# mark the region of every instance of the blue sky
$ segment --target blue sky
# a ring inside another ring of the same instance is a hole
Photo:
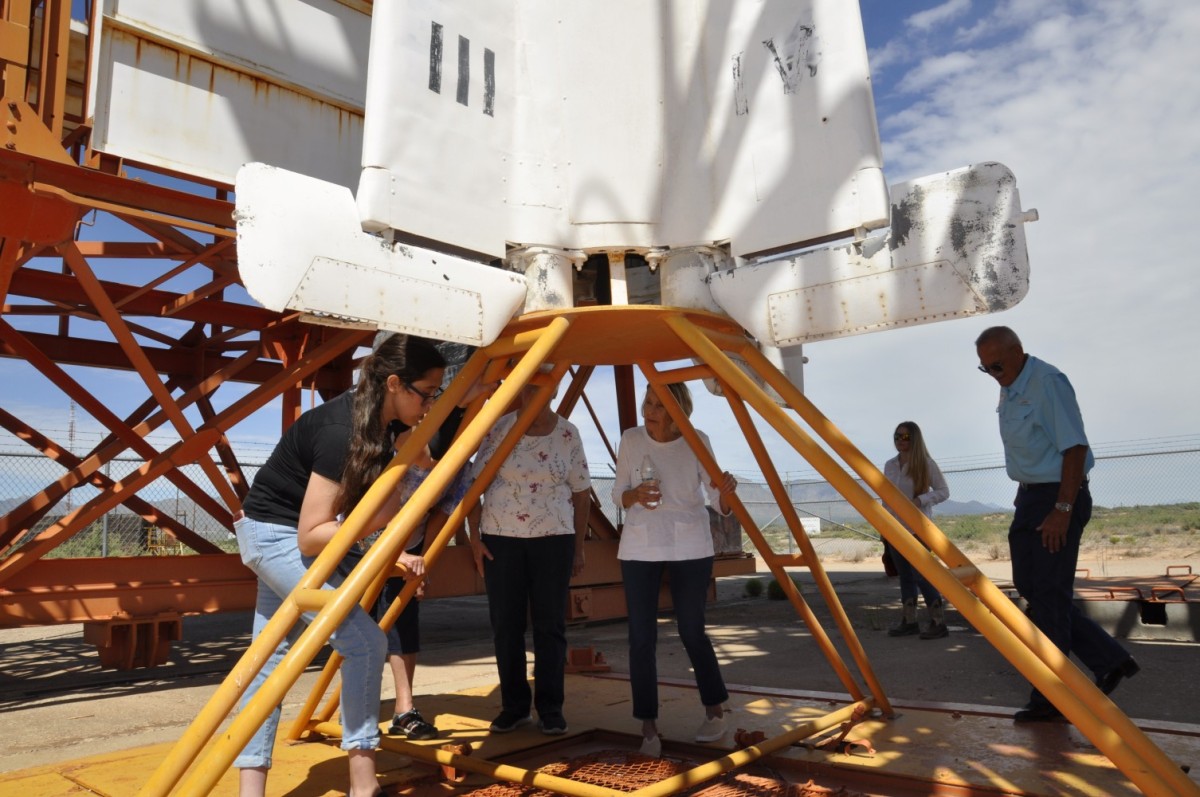
[[[975,370],[974,338],[988,325],[1008,324],[1021,336],[1027,351],[1060,367],[1074,383],[1092,444],[1103,453],[1137,443],[1200,433],[1196,407],[1200,384],[1194,348],[1200,341],[1200,258],[1192,242],[1200,155],[1195,133],[1200,117],[1200,4],[1157,0],[1086,0],[1039,0],[916,2],[905,0],[861,0],[887,177],[890,184],[983,161],[999,161],[1015,172],[1024,208],[1037,208],[1041,220],[1025,226],[1032,276],[1028,297],[1005,313],[822,342],[806,347],[805,390],[809,398],[878,464],[894,454],[890,434],[901,419],[920,423],[933,456],[945,465],[994,464],[1003,461],[994,410],[999,395],[995,381]],[[744,445],[732,434],[724,401],[699,398],[695,421],[710,433],[722,464],[731,469],[753,468]],[[806,464],[776,441],[776,465],[783,471],[812,472]],[[595,460],[604,451],[597,443],[587,450]]]
[[[984,327],[1003,322],[1018,331],[1030,352],[1064,369],[1076,387],[1091,440],[1099,447],[1200,433],[1195,407],[1200,384],[1194,348],[1200,338],[1200,259],[1192,243],[1200,155],[1195,132],[1200,119],[1200,4],[1173,0],[1037,0],[918,2],[903,0],[861,0],[888,181],[896,182],[983,161],[1001,161],[1016,174],[1024,207],[1038,209],[1041,221],[1026,226],[1032,277],[1028,298],[1003,314],[824,342],[805,347],[807,395],[877,463],[892,455],[890,433],[901,419],[921,423],[934,456],[941,462],[998,461],[1000,448],[993,410],[998,395],[994,381],[977,372],[972,340]],[[12,362],[0,364],[11,387],[5,390],[5,407],[50,431],[67,429],[66,399]],[[724,401],[699,396],[695,421],[709,433],[724,467],[743,472],[755,467],[743,442],[735,438]],[[247,458],[266,451],[277,435],[277,411],[236,428],[231,435]],[[87,377],[94,390],[120,408],[124,396],[144,397],[136,375],[111,372]],[[616,425],[602,374],[589,392],[614,439]],[[588,439],[588,456],[599,466],[608,457],[582,412],[575,417]],[[809,472],[808,466],[776,442],[777,465],[786,472]]]
[[[1200,432],[1195,399],[1200,378],[1186,363],[1200,337],[1200,280],[1190,232],[1200,160],[1194,129],[1200,118],[1199,4],[1166,1],[1056,0],[909,2],[862,0],[862,10],[889,183],[981,161],[1002,161],[1016,174],[1024,208],[1038,208],[1040,221],[1026,226],[1032,283],[1026,300],[1005,313],[811,345],[806,380],[810,396],[877,460],[891,453],[888,436],[897,420],[913,419],[922,425],[935,458],[965,456],[1000,450],[994,412],[998,388],[977,370],[972,340],[984,327],[1001,323],[1016,329],[1029,352],[1059,366],[1073,380],[1094,445]]]

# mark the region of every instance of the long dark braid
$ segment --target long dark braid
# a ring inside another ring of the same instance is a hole
[[[380,422],[380,410],[387,393],[386,384],[389,376],[396,375],[405,383],[416,381],[433,368],[445,368],[445,360],[430,340],[414,336],[395,334],[383,341],[361,364],[352,407],[352,436],[335,506],[337,514],[348,515],[382,471],[385,463],[385,453],[391,449],[394,438]]]

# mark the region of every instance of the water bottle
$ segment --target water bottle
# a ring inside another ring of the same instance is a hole
[[[645,455],[642,461],[640,469],[641,482],[644,484],[651,484],[657,489],[659,481],[656,467],[649,455]],[[659,499],[646,503],[646,506],[651,509],[657,508],[660,503]]]

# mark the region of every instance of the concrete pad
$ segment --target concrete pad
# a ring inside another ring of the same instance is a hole
[[[794,782],[810,781],[827,789],[848,788],[863,794],[972,793],[1038,795],[1135,795],[1141,793],[1068,723],[1014,725],[1009,716],[984,707],[949,707],[899,705],[893,718],[871,716],[849,729],[845,739],[855,743],[847,750],[825,751],[811,743],[790,747],[759,762]],[[490,685],[423,699],[427,714],[443,732],[439,739],[414,744],[434,748],[453,741],[471,745],[471,757],[527,767],[571,758],[597,749],[637,751],[640,724],[630,716],[629,684],[621,677],[568,675],[567,690],[572,707],[567,736],[547,738],[532,724],[505,735],[488,732],[496,698]],[[693,685],[678,682],[662,684],[660,721],[665,757],[693,764],[722,757],[734,749],[734,731],[741,730],[774,737],[847,704],[846,697],[738,687],[731,688],[729,732],[720,743],[697,745],[692,737],[704,714]],[[63,797],[82,794],[134,795],[171,747],[161,743],[0,776],[0,794],[28,797]],[[300,743],[277,743],[269,793],[294,797],[327,797],[344,794],[346,779],[345,757],[335,741],[318,736]],[[410,743],[388,739],[379,755],[380,782],[388,794],[422,794],[434,786],[444,793],[485,786],[488,779],[473,775],[456,787],[441,782],[441,769],[405,758]],[[1200,726],[1171,726],[1149,732],[1153,740],[1175,761],[1190,764],[1200,757]],[[236,795],[236,772],[229,772],[210,794],[220,797]]]

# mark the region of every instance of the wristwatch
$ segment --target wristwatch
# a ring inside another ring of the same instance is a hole
[[[1054,510],[1066,513],[1071,513],[1073,506],[1071,503],[1065,502],[1057,502],[1054,506]]]

